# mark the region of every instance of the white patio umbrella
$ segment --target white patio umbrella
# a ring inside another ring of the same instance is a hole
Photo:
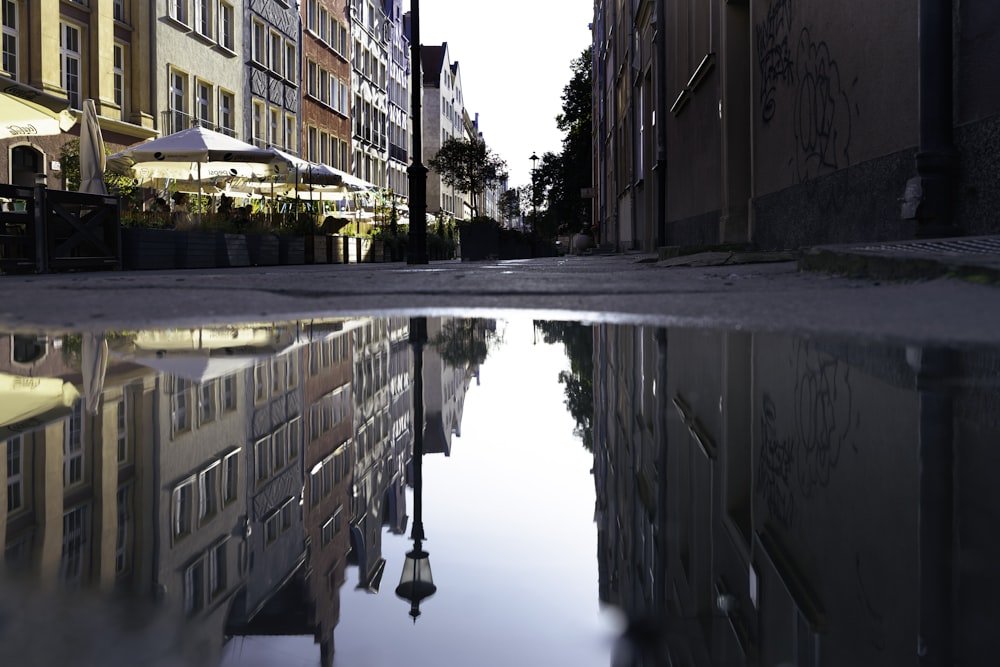
[[[203,178],[213,179],[239,177],[267,178],[287,171],[287,163],[277,158],[273,152],[199,126],[138,144],[108,157],[107,162],[113,170],[123,173],[130,170],[147,178],[195,179],[199,185],[199,196],[202,191]]]
[[[104,180],[104,173],[106,162],[106,156],[102,133],[99,123],[95,104],[93,99],[85,99],[83,105],[83,111],[80,132],[80,180],[79,191],[95,194],[108,195],[107,189]]]
[[[70,112],[68,101],[0,75],[0,139],[21,136],[57,135],[72,128],[78,119]]]

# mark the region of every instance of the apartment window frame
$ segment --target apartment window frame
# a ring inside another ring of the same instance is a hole
[[[268,67],[274,73],[280,76],[284,76],[284,41],[280,32],[271,30],[269,33],[268,42]]]
[[[76,109],[81,109],[83,76],[82,71],[83,54],[82,41],[83,28],[79,25],[61,20],[60,25],[60,78],[62,87],[67,93],[67,97],[70,107]]]
[[[235,9],[232,3],[226,2],[220,2],[219,8],[218,35],[218,43],[225,49],[231,52],[235,52]]]
[[[188,0],[170,0],[169,7],[169,14],[170,18],[186,26],[188,25],[189,16],[188,7]]]
[[[25,509],[24,458],[25,449],[23,435],[19,434],[7,439],[6,444],[7,479],[6,485],[7,493],[7,510],[9,516]]]
[[[175,485],[172,491],[171,504],[172,536],[175,541],[179,540],[191,534],[194,529],[194,496],[198,479],[197,475],[191,475]]]
[[[197,384],[198,413],[199,425],[207,424],[216,420],[218,415],[217,384],[216,379],[211,379]]]
[[[205,586],[205,568],[203,558],[198,558],[185,569],[184,598],[184,613],[189,616],[194,614],[204,608],[205,602],[204,590]]]
[[[213,123],[212,119],[213,99],[213,84],[201,79],[195,79],[195,118],[197,123],[203,127],[210,128]]]
[[[127,83],[126,70],[126,45],[121,42],[115,42],[113,46],[113,61],[112,65],[113,73],[113,95],[114,101],[119,110],[119,118],[124,120],[126,112],[125,106],[126,100],[126,87]]]
[[[122,23],[127,23],[127,5],[126,0],[114,0],[113,5],[113,19]]]
[[[205,38],[212,39],[213,35],[212,24],[212,6],[214,3],[210,0],[193,0],[194,16],[193,25],[194,31]]]
[[[270,477],[269,455],[270,441],[271,439],[268,435],[255,441],[254,445],[255,483],[259,484],[265,481]]]
[[[19,80],[18,71],[20,40],[19,29],[20,3],[16,0],[2,0],[2,16],[0,16],[0,29],[2,29],[2,59],[0,65],[9,76],[15,80]]]
[[[297,71],[298,59],[298,50],[295,44],[289,40],[285,40],[284,46],[285,50],[284,68],[284,76],[287,81],[293,85],[297,85],[299,76]]]
[[[225,507],[238,500],[239,496],[239,448],[227,454],[222,458],[221,485],[222,507]]]
[[[198,520],[199,526],[211,520],[220,511],[221,460],[213,462],[198,473]]]
[[[227,90],[219,89],[217,97],[218,99],[218,110],[219,126],[222,132],[231,136],[235,136],[235,94]],[[228,379],[232,376],[225,376]]]
[[[208,569],[207,577],[208,593],[209,600],[215,600],[226,591],[227,585],[227,555],[228,537],[224,539],[210,548],[207,553]]]
[[[61,582],[73,586],[82,583],[83,574],[90,531],[90,506],[88,502],[69,509],[63,515],[63,533],[59,577]]]
[[[254,99],[252,102],[253,115],[252,116],[252,138],[255,145],[262,148],[266,143],[266,129],[265,123],[266,105],[261,99]],[[259,403],[263,400],[266,400],[266,394],[262,399],[257,397],[256,375],[255,378],[255,403]]]
[[[175,132],[185,129],[189,117],[188,108],[188,94],[189,78],[188,73],[176,68],[169,68],[169,82],[168,103],[173,122],[171,130]]]
[[[127,463],[130,460],[128,419],[131,403],[127,392],[116,402],[116,430],[117,462],[119,465]]]
[[[254,18],[251,27],[251,57],[254,62],[263,67],[267,67],[267,30],[264,23]]]
[[[85,478],[86,468],[85,445],[83,441],[83,403],[82,399],[77,399],[72,406],[71,411],[64,424],[64,487],[68,488],[81,484]]]
[[[191,431],[192,427],[191,402],[190,398],[191,384],[188,380],[182,378],[174,378],[174,390],[171,395],[171,420],[172,436],[174,436]]]

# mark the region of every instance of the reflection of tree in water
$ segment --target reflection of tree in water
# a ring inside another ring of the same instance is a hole
[[[551,321],[536,321],[533,326],[543,335],[544,342],[548,344],[563,343],[567,355],[571,365],[571,371],[560,371],[559,380],[565,387],[565,403],[576,423],[575,435],[580,436],[587,451],[592,451],[593,385],[593,335],[590,326],[575,322]]]
[[[499,345],[500,339],[495,320],[472,318],[443,318],[440,331],[429,342],[436,350],[446,364],[456,368],[476,368],[486,360],[490,352]]]

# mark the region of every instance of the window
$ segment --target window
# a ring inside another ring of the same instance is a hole
[[[84,453],[82,433],[83,416],[82,411],[82,400],[78,400],[74,403],[71,413],[64,426],[64,486],[68,487],[81,482],[84,476]]]
[[[222,395],[223,411],[230,411],[236,409],[236,376],[231,374],[224,377],[223,382]],[[223,97],[228,97],[230,106],[233,98],[231,94],[226,93]]]
[[[64,584],[77,585],[82,581],[85,552],[89,530],[88,524],[89,520],[88,505],[83,505],[65,513],[63,519],[63,537],[60,567],[60,579]]]
[[[238,459],[239,450],[237,450],[225,456],[222,461],[222,499],[223,505],[227,505],[238,498],[238,480],[239,476]]]
[[[260,65],[266,65],[265,36],[266,32],[264,24],[255,20],[252,23],[252,59]]]
[[[317,127],[309,127],[307,131],[308,143],[307,159],[311,161],[316,161],[317,157],[317,145],[316,147],[318,132]],[[311,373],[314,375],[317,373]]]
[[[192,529],[192,516],[195,484],[196,479],[192,477],[184,481],[174,489],[172,505],[174,537],[181,537],[190,533]]]
[[[1,0],[0,5],[2,9],[2,62],[3,70],[13,79],[18,80],[18,3],[13,0]]]
[[[279,32],[270,32],[270,60],[269,64],[270,68],[273,72],[281,74],[283,71],[283,41]]]
[[[297,147],[295,127],[296,120],[294,115],[286,115],[285,118],[284,144],[287,150],[293,153],[297,152]],[[289,365],[289,370],[294,368],[290,363]]]
[[[208,556],[208,583],[209,597],[214,598],[226,589],[226,553],[227,541],[223,541],[222,543],[210,549]]]
[[[198,392],[199,406],[199,423],[202,424],[208,423],[215,420],[216,414],[216,380],[210,380],[200,384]]]
[[[185,573],[184,596],[184,609],[186,614],[192,614],[200,610],[204,605],[204,562],[200,559],[188,567]]]
[[[124,119],[126,113],[125,106],[125,85],[126,81],[125,70],[125,46],[119,43],[115,43],[113,47],[113,93],[114,101],[119,110],[119,118]]]
[[[266,143],[264,136],[264,103],[258,100],[253,100],[253,122],[252,126],[254,143],[259,147],[263,147]],[[258,383],[258,368],[255,367],[255,401],[263,400],[266,396],[266,383]],[[264,391],[263,397],[259,392]],[[266,367],[263,372],[266,374]]]
[[[271,448],[270,446],[272,471],[276,473],[285,467],[286,462],[287,444],[287,438],[288,434],[287,427],[283,425],[276,430],[271,438]]]
[[[298,55],[296,47],[292,42],[285,41],[285,78],[293,84],[297,83],[298,77],[297,69],[298,61]]]
[[[269,140],[272,145],[281,145],[279,133],[282,127],[280,120],[281,116],[280,110],[277,108],[271,108],[269,114]]]
[[[280,531],[280,515],[278,511],[274,511],[270,516],[266,518],[264,523],[265,545],[269,545],[276,541]]]
[[[300,443],[302,436],[302,423],[301,418],[297,417],[288,423],[288,433],[287,437],[288,449],[288,453],[287,457],[290,462],[294,460],[298,457],[300,448]]]
[[[121,464],[129,461],[128,438],[128,413],[129,403],[127,392],[117,403],[117,417],[116,421],[117,431],[117,462]]]
[[[255,478],[258,483],[267,479],[269,474],[268,459],[269,438],[265,437],[257,441],[254,448],[255,464]]]
[[[293,498],[288,498],[280,508],[280,512],[281,532],[288,531],[291,527],[293,522],[293,515],[294,507]]]
[[[132,483],[130,482],[119,487],[116,498],[117,504],[117,522],[115,568],[116,574],[122,574],[129,570],[128,552],[129,554],[130,526],[132,515],[131,501],[132,497]]]
[[[221,465],[219,462],[215,462],[199,474],[199,523],[214,516],[218,510],[219,504],[219,478]]]
[[[172,123],[171,131],[175,132],[186,128],[187,124],[187,74],[176,70],[172,70],[170,76],[170,84],[169,99]]]
[[[306,84],[307,90],[307,94],[314,97],[316,96],[317,80],[317,66],[315,62],[309,61],[307,64],[307,80]]]
[[[316,28],[317,14],[317,4],[318,0],[308,0],[307,5],[307,9],[306,26],[308,30],[315,32]]]
[[[71,107],[77,109],[81,109],[81,60],[80,29],[74,25],[63,23],[60,28],[60,48],[61,82],[63,87],[67,92],[69,102]]]
[[[220,4],[219,41],[223,47],[231,51],[235,51],[234,34],[234,7],[228,3],[224,2]]]
[[[203,36],[212,37],[211,24],[211,0],[194,0],[194,26],[196,31]]]
[[[22,436],[18,435],[8,440],[6,444],[7,484],[7,513],[14,513],[24,507],[23,455]]]
[[[234,95],[231,93],[219,91],[219,122],[222,132],[231,136],[234,136]],[[223,382],[223,410],[235,409],[235,404],[230,405],[226,403],[226,388],[228,384],[229,390],[234,390],[235,386],[235,381],[232,376],[227,376]],[[230,399],[234,399],[234,393],[227,394]]]
[[[188,19],[187,4],[189,0],[170,0],[170,16],[174,19],[183,24],[187,25]]]
[[[259,362],[255,364],[254,373],[254,390],[255,402],[260,402],[267,398],[267,369],[266,362]]]
[[[183,378],[175,378],[175,390],[171,398],[172,410],[172,425],[175,434],[190,430],[191,426],[191,417],[189,409],[189,381]]]
[[[125,0],[114,0],[113,7],[113,18],[118,21],[122,22],[126,22]]]
[[[198,81],[196,89],[196,117],[200,125],[207,127],[211,127],[212,90],[212,86],[206,82]]]

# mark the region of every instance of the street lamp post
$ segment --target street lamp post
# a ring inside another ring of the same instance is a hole
[[[408,169],[409,201],[409,238],[407,264],[428,264],[427,249],[426,195],[427,169],[422,162],[421,78],[419,0],[411,0],[411,112],[413,132],[411,164]]]
[[[536,187],[537,189],[536,180],[536,164],[539,158],[534,151],[529,159],[531,160],[532,164],[531,180],[532,184],[531,196],[533,213],[532,214],[533,218],[532,222],[533,228],[537,228],[537,198]]]
[[[414,424],[413,477],[414,519],[411,534],[414,546],[406,555],[399,585],[395,588],[397,596],[410,602],[411,606],[409,614],[415,623],[420,614],[419,603],[436,592],[436,587],[433,583],[429,561],[429,555],[422,547],[424,532],[422,520],[422,470],[424,415],[423,394],[423,347],[427,340],[427,321],[425,317],[410,319],[410,339],[414,352]]]

